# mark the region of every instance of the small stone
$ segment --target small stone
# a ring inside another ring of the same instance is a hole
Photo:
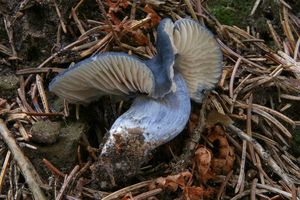
[[[13,75],[0,75],[0,96],[10,98],[16,95],[17,93],[16,91],[19,85],[19,81],[18,77],[12,74]]]
[[[80,139],[82,135],[86,133],[89,129],[88,123],[81,121],[74,122],[65,122],[68,124],[61,126],[59,130],[59,134],[56,142],[52,144],[35,144],[38,150],[34,150],[25,148],[26,154],[36,168],[38,172],[43,178],[47,179],[51,173],[45,166],[42,161],[44,158],[51,162],[54,166],[61,170],[63,173],[67,173],[73,168],[77,161],[77,151]]]
[[[46,121],[39,121],[35,123],[32,127],[30,132],[31,132],[32,137],[31,140],[38,143],[45,144],[52,144],[56,142],[58,138],[60,131],[60,127],[61,127],[60,123],[56,122],[52,122],[48,120]]]

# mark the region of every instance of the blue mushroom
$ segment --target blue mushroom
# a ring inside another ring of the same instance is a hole
[[[199,103],[202,101],[203,91],[212,89],[219,80],[222,68],[222,54],[220,48],[213,35],[205,28],[193,20],[187,19],[180,19],[174,23],[169,19],[163,19],[158,26],[156,43],[157,53],[152,59],[144,61],[124,53],[116,53],[110,52],[94,56],[78,63],[55,77],[49,85],[49,90],[72,103],[87,104],[104,95],[129,96],[136,97],[129,110],[119,117],[114,123],[108,133],[98,160],[92,167],[93,173],[103,188],[111,188],[122,182],[126,181],[137,174],[142,164],[148,161],[154,149],[176,137],[184,128],[189,118],[191,107],[190,98]]]

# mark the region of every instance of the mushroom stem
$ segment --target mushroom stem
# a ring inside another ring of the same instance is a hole
[[[101,187],[108,188],[116,186],[118,183],[125,182],[139,172],[141,165],[148,161],[151,156],[151,154],[155,148],[169,141],[178,135],[184,128],[189,118],[191,107],[189,95],[185,82],[180,74],[176,74],[174,78],[176,86],[176,92],[172,92],[168,94],[163,98],[159,100],[144,96],[137,97],[133,103],[130,109],[117,119],[108,133],[108,138],[104,144],[98,162],[92,167],[93,173],[100,182]]]

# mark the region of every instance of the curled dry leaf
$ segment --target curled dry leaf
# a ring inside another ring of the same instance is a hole
[[[179,188],[183,191],[183,195],[185,199],[192,200],[197,200],[203,198],[209,197],[212,193],[214,191],[210,188],[206,189],[202,187],[192,186],[193,179],[193,175],[188,171],[184,172],[182,172],[178,174],[165,177],[160,177],[155,180],[155,184],[159,187],[164,188],[170,190],[174,192]]]
[[[150,18],[150,23],[145,24],[144,27],[146,29],[154,27],[158,25],[161,19],[157,13],[153,10],[151,6],[147,4],[144,8],[144,12],[146,12]]]
[[[200,182],[205,183],[208,179],[212,178],[211,164],[212,158],[212,154],[210,150],[203,146],[199,146],[195,153],[194,161],[196,165],[198,171],[199,177]]]
[[[160,177],[155,180],[156,184],[160,187],[169,189],[172,191],[176,191],[178,188],[179,187],[181,188],[186,187],[186,186],[191,184],[192,180],[192,175],[190,172],[186,171],[187,172],[182,172],[178,174],[174,175],[170,175],[164,178],[165,177]]]
[[[210,128],[208,132],[208,136],[207,137],[209,141],[217,145],[215,148],[217,149],[217,153],[214,156],[212,160],[212,168],[215,173],[219,174],[224,173],[228,173],[232,168],[234,163],[235,157],[234,151],[232,147],[229,144],[225,133],[223,127],[219,125],[215,125],[215,126]]]
[[[132,42],[136,43],[138,45],[142,45],[140,46],[147,45],[149,44],[149,41],[147,37],[142,31],[143,30],[139,29],[135,30],[135,31],[131,29],[131,27],[124,26],[124,31],[125,29],[127,33],[128,31],[128,37],[129,35],[128,39],[132,39]]]
[[[108,14],[116,13],[122,11],[122,10],[127,8],[128,6],[129,5],[127,0],[118,0],[114,2],[110,0],[106,0],[107,4],[108,4],[109,8]]]
[[[206,125],[207,127],[211,127],[217,124],[221,124],[225,126],[226,126],[233,123],[233,122],[229,116],[225,115],[222,114],[216,111],[211,111],[208,115],[206,121]]]
[[[213,194],[214,190],[211,188],[206,189],[203,187],[197,187],[194,186],[190,187],[185,187],[183,191],[186,200],[191,200],[208,199]]]

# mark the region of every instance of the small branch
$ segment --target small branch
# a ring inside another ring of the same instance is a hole
[[[42,183],[40,178],[39,178],[37,173],[34,167],[31,163],[25,156],[17,144],[15,140],[10,132],[2,119],[0,119],[0,133],[3,139],[8,146],[10,150],[13,155],[14,159],[17,163],[22,172],[23,175],[34,197],[34,199],[39,200],[45,200],[47,199],[40,187],[39,183]]]

